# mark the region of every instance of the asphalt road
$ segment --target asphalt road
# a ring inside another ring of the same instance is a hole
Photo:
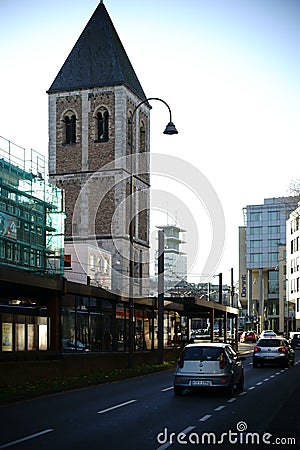
[[[119,449],[130,450],[200,448],[214,448],[218,445],[228,448],[255,449],[257,442],[261,448],[264,438],[266,442],[287,445],[291,448],[299,448],[300,438],[300,427],[298,415],[291,409],[293,405],[299,410],[300,386],[300,351],[296,351],[296,367],[287,369],[268,367],[253,369],[250,355],[244,363],[245,371],[245,387],[243,392],[238,392],[231,398],[219,392],[204,391],[192,392],[186,391],[182,397],[175,397],[172,390],[173,372],[165,372],[122,381],[34,399],[0,407],[0,449],[49,450],[112,450]]]

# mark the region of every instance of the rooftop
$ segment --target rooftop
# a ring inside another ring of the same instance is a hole
[[[137,77],[108,13],[104,5],[101,1],[77,41],[48,91],[50,93],[107,86],[125,85],[142,100],[146,99],[145,94]]]

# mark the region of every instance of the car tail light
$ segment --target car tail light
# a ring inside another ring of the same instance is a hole
[[[254,349],[254,353],[260,352],[261,350],[261,348],[256,346]]]
[[[220,369],[224,369],[225,368],[227,364],[227,360],[225,358],[221,358],[223,359],[220,359],[219,365]]]
[[[177,362],[178,368],[182,369],[184,366],[184,360],[181,358],[179,358]]]
[[[284,347],[279,347],[278,350],[280,353],[286,353],[287,349]]]

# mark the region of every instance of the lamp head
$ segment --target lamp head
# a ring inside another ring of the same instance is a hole
[[[166,127],[163,133],[169,135],[178,134],[178,132],[173,122],[169,122]]]

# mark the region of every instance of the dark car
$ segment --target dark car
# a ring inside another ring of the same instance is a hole
[[[187,345],[183,350],[178,360],[174,376],[174,395],[183,395],[184,389],[190,389],[203,387],[212,388],[221,388],[230,395],[234,393],[234,388],[243,389],[244,381],[244,371],[242,362],[246,357],[240,357],[229,344],[223,343],[199,343]]]
[[[289,367],[289,365],[293,366],[295,358],[295,353],[287,339],[276,337],[278,338],[265,338],[259,340],[254,348],[253,355],[253,366],[255,369],[258,365],[271,364],[277,364],[284,367]]]
[[[300,348],[300,333],[298,334],[294,334],[290,342],[292,348],[295,349]]]

